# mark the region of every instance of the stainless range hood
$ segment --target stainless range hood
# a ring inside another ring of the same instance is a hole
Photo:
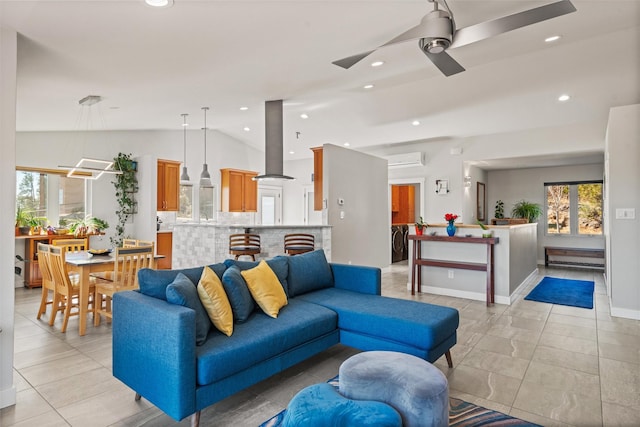
[[[262,181],[275,180],[293,180],[294,178],[283,174],[283,100],[265,101],[265,174],[256,176],[252,179]]]

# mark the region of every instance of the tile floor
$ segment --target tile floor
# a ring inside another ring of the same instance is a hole
[[[425,294],[414,296],[416,300],[455,307],[460,311],[461,323],[458,333],[458,343],[452,350],[454,369],[448,369],[443,359],[435,363],[447,376],[452,396],[546,426],[640,426],[640,321],[611,318],[601,272],[556,269],[545,270],[541,267],[538,275],[530,280],[523,292],[524,296],[545,275],[596,281],[595,310],[590,310],[526,301],[520,296],[514,304],[486,307],[483,302]],[[15,350],[15,382],[18,390],[17,405],[1,410],[0,426],[96,426],[162,426],[189,425],[188,418],[179,424],[144,400],[135,403],[133,392],[111,376],[111,327],[104,323],[96,328],[89,326],[87,336],[79,337],[77,333],[77,319],[71,319],[67,334],[60,334],[60,318],[51,329],[45,317],[40,321],[35,319],[41,290],[16,289]],[[358,350],[338,345],[282,373],[262,382],[203,411],[201,426],[256,426],[284,408],[293,395],[307,385],[325,381],[337,374],[339,365]],[[407,267],[400,262],[383,271],[383,295],[412,299],[406,288]]]

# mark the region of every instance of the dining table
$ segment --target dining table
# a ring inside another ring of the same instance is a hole
[[[114,270],[115,257],[110,251],[103,254],[93,254],[88,251],[79,251],[77,252],[67,252],[65,258],[68,271],[77,273],[79,276],[78,280],[79,290],[79,335],[82,336],[86,334],[86,329],[89,298],[90,280],[91,273],[105,272]]]
[[[91,253],[91,251],[80,251],[76,252],[67,252],[65,259],[68,271],[77,273],[79,276],[78,280],[79,288],[79,335],[82,336],[86,334],[87,319],[89,298],[90,280],[91,274],[110,271],[114,271],[115,253],[110,251],[99,253]],[[153,257],[157,260],[165,257],[157,254]]]

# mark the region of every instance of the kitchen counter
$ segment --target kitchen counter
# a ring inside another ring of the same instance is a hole
[[[315,241],[315,248],[324,250],[328,260],[331,261],[331,227],[323,225],[258,225],[236,224],[186,223],[175,223],[173,227],[173,268],[185,268],[211,264],[223,261],[231,257],[229,253],[229,235],[249,232],[259,234],[261,238],[261,253],[256,256],[256,260],[269,259],[275,256],[284,254],[284,234],[299,233],[313,234]],[[246,256],[240,259],[248,259]]]

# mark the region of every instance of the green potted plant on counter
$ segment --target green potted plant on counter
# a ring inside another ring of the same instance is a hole
[[[513,208],[511,213],[514,218],[522,218],[527,219],[530,224],[536,222],[537,218],[541,216],[542,212],[540,205],[530,202],[522,200],[515,204]]]
[[[482,235],[483,238],[489,238],[493,237],[493,232],[483,223],[477,220],[477,223],[481,228],[483,230]]]

